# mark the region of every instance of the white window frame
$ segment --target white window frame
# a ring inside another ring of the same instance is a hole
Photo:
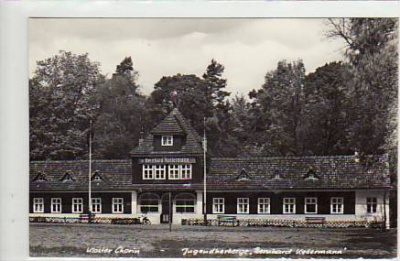
[[[62,213],[62,199],[60,198],[51,198],[51,213]]]
[[[189,193],[181,193],[177,195],[176,195],[174,199],[175,211],[175,213],[195,213],[196,201],[196,199],[194,195]],[[183,211],[178,211],[179,208],[183,209]]]
[[[181,167],[181,179],[184,180],[188,180],[192,179],[192,164],[183,164],[179,167]]]
[[[162,135],[161,140],[161,145],[164,146],[173,146],[173,135]]]
[[[123,213],[124,213],[124,199],[122,198],[112,198],[112,213],[116,214]],[[117,206],[117,211],[116,209]]]
[[[33,212],[36,213],[44,213],[44,198],[33,198]]]
[[[191,180],[192,178],[192,164],[171,164],[169,165],[168,166],[168,178],[171,180]]]
[[[378,201],[377,197],[368,197],[366,198],[367,214],[376,214],[378,209]]]
[[[296,214],[296,198],[292,197],[288,198],[283,198],[283,214]]]
[[[178,164],[172,164],[168,165],[168,174],[169,174],[168,176],[170,180],[179,180],[180,178],[180,165]]]
[[[249,198],[237,198],[237,214],[249,214]]]
[[[148,165],[150,164],[143,164],[142,167],[142,176],[143,180],[165,180],[166,178],[166,165],[160,164]]]
[[[159,213],[159,202],[160,200],[158,195],[157,194],[148,192],[141,195],[140,194],[139,200],[140,212],[143,213]],[[146,212],[142,211],[142,207],[145,208],[156,208],[156,210],[154,211],[148,211]],[[143,201],[148,202],[155,203],[153,204],[143,204]],[[147,198],[145,196],[152,196]]]
[[[317,214],[318,212],[318,198],[316,197],[306,197],[304,203],[304,213],[307,214]],[[315,211],[313,212],[308,212],[307,209],[307,205],[315,205]]]
[[[165,180],[166,178],[166,165],[155,164],[157,165],[153,165],[154,169],[154,179],[157,180]]]
[[[225,202],[224,198],[213,198],[213,213],[217,214],[221,214],[225,213]]]
[[[261,214],[270,214],[270,198],[258,198],[258,213]]]
[[[72,203],[71,207],[72,209],[72,213],[83,213],[83,198],[72,198]]]
[[[93,198],[91,199],[92,201],[91,205],[92,213],[102,213],[102,202],[101,198]]]
[[[344,198],[342,197],[331,197],[331,214],[343,214],[344,212]],[[339,210],[341,211],[338,211]]]

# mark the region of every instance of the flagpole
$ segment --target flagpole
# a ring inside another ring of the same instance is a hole
[[[89,169],[88,178],[89,182],[88,195],[88,223],[91,223],[92,205],[91,184],[92,163],[92,121],[90,118],[90,122],[89,139]]]
[[[206,203],[207,199],[206,180],[206,153],[207,145],[205,125],[205,118],[204,116],[203,123],[203,163],[204,182],[203,205],[204,222],[204,226],[207,226],[207,209]]]

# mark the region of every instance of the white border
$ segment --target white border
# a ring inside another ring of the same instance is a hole
[[[350,17],[399,17],[399,1],[329,1],[325,2],[311,1],[272,1],[268,2],[258,1],[227,2],[211,1],[177,1],[173,2],[165,1],[158,2],[146,1],[28,1],[22,2],[5,0],[0,2],[0,210],[0,260],[44,260],[35,258],[29,258],[28,245],[28,193],[29,147],[28,128],[29,124],[27,80],[28,76],[28,17],[35,17]],[[67,260],[85,260],[73,258]]]

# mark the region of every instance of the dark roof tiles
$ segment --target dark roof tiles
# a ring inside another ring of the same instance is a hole
[[[181,113],[175,108],[168,115],[159,125],[155,127],[137,147],[132,150],[131,156],[170,154],[180,155],[185,154],[199,154],[203,152],[202,145],[202,139],[194,129],[187,121]],[[184,145],[177,151],[165,152],[167,151],[155,151],[153,145],[154,135],[161,135],[163,134],[178,134],[186,136],[186,141]]]
[[[222,187],[228,189],[287,189],[291,188],[304,189],[308,188],[335,189],[360,188],[383,187],[390,187],[390,181],[386,156],[376,157],[370,163],[356,162],[353,156],[314,156],[312,157],[287,157],[253,158],[214,158],[211,162],[207,179],[209,189],[217,189]],[[252,179],[245,182],[236,180],[239,170],[245,169]],[[311,168],[315,174],[315,178],[308,178]]]

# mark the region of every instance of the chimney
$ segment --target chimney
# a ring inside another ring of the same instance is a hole
[[[144,132],[142,131],[140,132],[139,141],[139,145],[138,143],[139,146],[143,144],[144,138]]]

